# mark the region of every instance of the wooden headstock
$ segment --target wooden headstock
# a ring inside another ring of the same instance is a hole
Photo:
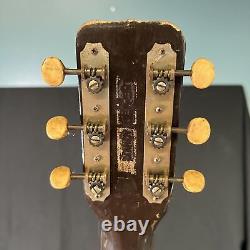
[[[174,182],[181,182],[186,190],[193,193],[202,191],[205,185],[205,178],[200,172],[193,170],[187,170],[181,178],[175,178],[174,173],[175,145],[178,133],[186,134],[188,141],[194,144],[201,144],[207,141],[210,135],[210,127],[208,121],[204,118],[195,118],[191,120],[187,128],[179,128],[178,121],[180,94],[183,76],[190,76],[194,86],[200,89],[208,87],[214,79],[214,68],[211,62],[203,58],[195,61],[190,70],[184,70],[185,43],[181,31],[170,23],[164,22],[148,22],[127,21],[123,22],[90,22],[84,25],[78,32],[76,40],[77,69],[67,69],[59,59],[52,57],[45,59],[42,66],[42,73],[44,80],[52,86],[59,86],[63,82],[65,75],[78,75],[81,117],[82,125],[69,125],[68,120],[61,116],[52,118],[47,122],[46,130],[49,138],[57,140],[63,138],[72,130],[78,129],[82,131],[83,157],[83,172],[79,174],[72,173],[67,166],[60,166],[53,170],[50,177],[51,185],[58,190],[68,187],[72,179],[82,179],[84,186],[84,193],[89,203],[101,220],[113,220],[115,215],[126,221],[131,220],[149,220],[150,225],[145,236],[140,238],[135,232],[127,232],[119,233],[115,232],[103,233],[103,242],[102,249],[150,249],[151,235],[159,221],[165,213]]]

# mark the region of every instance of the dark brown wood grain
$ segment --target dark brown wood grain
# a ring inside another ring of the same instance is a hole
[[[77,64],[80,68],[80,53],[87,42],[94,43],[100,42],[109,53],[110,59],[110,115],[111,157],[111,195],[102,203],[88,200],[90,205],[101,221],[105,219],[113,220],[115,215],[126,221],[131,219],[138,220],[150,220],[150,225],[144,236],[138,236],[138,232],[125,232],[120,233],[116,232],[102,233],[102,244],[101,249],[106,250],[126,250],[151,249],[153,233],[158,223],[166,212],[168,199],[161,204],[149,204],[142,194],[144,131],[144,122],[146,71],[146,62],[147,54],[152,48],[155,43],[170,43],[177,54],[177,69],[183,69],[184,65],[185,43],[181,31],[177,30],[170,24],[157,22],[143,22],[129,21],[127,22],[93,23],[83,26],[77,34],[76,45]],[[126,160],[136,159],[135,169],[136,174],[132,174],[128,172],[119,171],[117,159],[117,128],[128,128],[125,132],[120,135],[123,137],[123,153],[121,157]],[[182,83],[182,77],[176,78],[173,114],[173,126],[178,128],[178,115],[179,109],[180,91]],[[174,174],[175,147],[176,135],[172,135],[171,161],[170,174]],[[136,158],[131,144],[131,136],[130,129],[135,129],[137,137],[135,150]],[[116,120],[117,104],[119,104],[120,114],[120,125],[117,125]],[[134,122],[134,110],[137,110],[137,123]],[[137,83],[137,94],[135,88],[135,83]],[[119,90],[116,97],[117,89],[117,85]]]

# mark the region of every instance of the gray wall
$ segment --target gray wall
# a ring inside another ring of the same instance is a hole
[[[97,19],[112,20],[131,19],[154,20],[168,20],[176,24],[183,30],[187,43],[187,61],[186,66],[190,67],[193,61],[198,57],[207,57],[213,60],[216,66],[216,82],[220,84],[242,84],[245,88],[249,100],[250,97],[250,87],[249,62],[250,52],[249,48],[250,40],[250,0],[244,0],[171,0],[156,0],[152,1],[146,0],[73,0],[69,1],[55,0],[0,0],[0,29],[1,33],[0,46],[0,87],[26,87],[45,86],[42,82],[40,76],[40,65],[44,57],[51,55],[55,55],[63,59],[67,66],[75,67],[75,38],[76,32],[81,25],[88,20]],[[67,81],[68,86],[77,85],[77,81],[72,79]]]
[[[69,189],[62,191],[56,191],[50,188],[48,178],[51,169],[60,164],[70,165],[74,171],[81,171],[81,154],[79,133],[59,142],[51,141],[46,137],[44,127],[47,120],[51,117],[59,114],[67,116],[72,123],[79,123],[77,89],[69,88],[59,89],[0,89],[0,198],[0,250],[74,250],[82,249],[87,250],[98,249],[99,245],[98,221],[83,198],[81,183],[73,183]],[[189,250],[241,250],[247,235],[247,219],[246,208],[247,202],[244,183],[249,173],[245,171],[247,154],[250,155],[249,149],[243,145],[247,143],[246,132],[249,128],[249,120],[246,115],[244,107],[244,95],[241,87],[215,87],[201,93],[193,88],[185,88],[182,96],[181,123],[184,127],[192,117],[203,116],[207,117],[211,124],[213,132],[209,143],[199,146],[195,146],[188,143],[184,137],[180,137],[177,148],[176,175],[180,175],[187,169],[197,169],[205,173],[207,186],[203,193],[195,195],[185,192],[181,186],[175,186],[168,212],[160,224],[155,234],[155,250],[167,249],[176,250],[182,249]],[[244,121],[248,123],[246,128]]]

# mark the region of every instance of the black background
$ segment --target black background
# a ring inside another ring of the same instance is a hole
[[[80,134],[71,135],[61,141],[50,141],[45,134],[45,123],[51,117],[57,115],[65,115],[73,125],[79,123],[78,93],[76,88],[62,88],[60,89],[0,89],[0,214],[0,250],[90,250],[99,249],[100,226],[93,212],[88,207],[88,203],[83,199],[81,182],[74,182],[68,190],[58,191],[51,189],[48,180],[50,171],[56,166],[63,164],[70,166],[75,172],[80,172],[82,168]],[[199,146],[189,144],[185,138],[180,136],[177,146],[176,175],[180,175],[187,169],[196,169],[205,173],[207,186],[204,192],[200,194],[191,194],[184,191],[181,186],[176,184],[167,214],[161,222],[155,233],[155,250],[167,249],[176,250],[180,249],[191,250],[226,250],[245,249],[248,225],[247,208],[247,183],[248,175],[247,166],[250,153],[248,143],[250,126],[245,104],[243,89],[239,87],[212,87],[205,91],[200,91],[190,87],[186,87],[183,92],[181,106],[180,122],[182,126],[186,126],[189,120],[198,116],[206,117],[210,122],[212,129],[211,140],[206,144]]]

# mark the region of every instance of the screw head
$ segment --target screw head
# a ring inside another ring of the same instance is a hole
[[[97,112],[100,110],[100,106],[99,105],[95,105],[93,108],[94,111]]]
[[[163,148],[165,145],[167,140],[166,136],[160,135],[154,135],[151,137],[151,141],[152,143],[155,148]]]
[[[92,146],[97,146],[97,147],[103,144],[104,138],[103,134],[99,133],[97,134],[89,134],[89,141]]]
[[[154,88],[155,93],[160,94],[164,94],[169,91],[170,85],[169,87],[169,83],[166,78],[162,77],[154,81],[153,86],[153,90]]]
[[[159,199],[161,196],[164,190],[164,186],[162,184],[156,183],[158,184],[152,184],[154,185],[150,186],[150,191],[151,193],[154,197],[154,199]]]
[[[99,78],[95,77],[90,77],[87,81],[87,87],[89,91],[93,94],[95,94],[101,91],[102,87],[103,87],[103,83],[102,82]]]
[[[157,156],[157,157],[154,158],[154,162],[156,163],[160,163],[161,159],[161,158]]]
[[[167,85],[165,82],[161,81],[157,83],[156,88],[158,92],[165,92]]]
[[[91,51],[93,55],[97,55],[98,53],[98,49],[97,48],[93,48],[92,51]]]
[[[156,113],[158,113],[162,112],[163,109],[160,107],[156,107],[155,110]]]
[[[101,161],[102,157],[101,155],[98,155],[94,157],[94,161],[98,162]]]
[[[103,182],[99,181],[98,183],[98,181],[96,182],[90,183],[90,188],[91,192],[95,195],[96,198],[100,197],[105,188],[105,186]]]

